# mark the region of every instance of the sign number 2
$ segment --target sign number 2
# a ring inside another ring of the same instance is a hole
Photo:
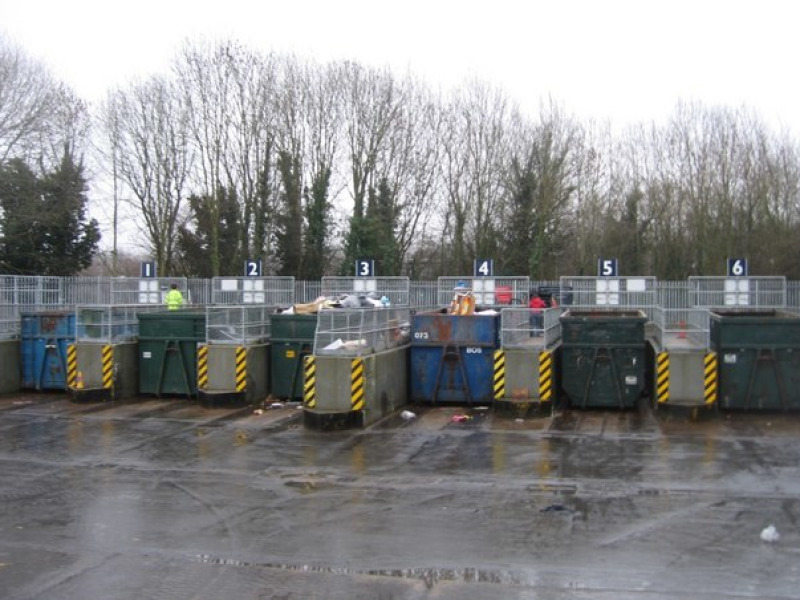
[[[247,260],[245,263],[245,276],[250,277],[260,277],[262,273],[262,264],[260,260]]]

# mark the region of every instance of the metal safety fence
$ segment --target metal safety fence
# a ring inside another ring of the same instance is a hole
[[[142,304],[130,305],[79,305],[75,306],[76,340],[84,342],[94,342],[112,344],[138,340],[138,315],[144,312],[151,312],[163,308],[159,306]]]
[[[560,319],[563,309],[559,307],[546,309],[536,312],[526,308],[509,308],[501,310],[501,346],[505,348],[537,347],[544,348],[551,346],[561,339],[561,326]]]
[[[437,304],[444,307],[450,303],[456,291],[468,290],[473,294],[477,305],[488,307],[499,307],[527,305],[531,287],[529,277],[493,277],[489,278],[451,277],[439,277],[437,291]]]
[[[324,276],[322,280],[321,295],[330,298],[337,298],[348,295],[369,296],[377,300],[384,297],[394,306],[409,306],[409,297],[410,281],[408,277],[344,277]]]
[[[244,305],[240,306],[206,306],[206,341],[210,344],[229,344],[250,345],[269,342],[271,331],[271,315],[277,311],[277,307],[252,305]]]
[[[653,321],[656,327],[656,334],[662,347],[666,349],[677,348],[689,346],[693,347],[706,348],[710,347],[710,311],[705,308],[672,308],[654,307],[653,312]]]
[[[287,306],[295,303],[295,293],[296,289],[294,277],[273,277],[214,277],[211,281],[211,304],[218,305],[257,304],[275,306]]]
[[[376,278],[375,293],[386,292],[394,306],[407,306],[416,311],[431,310],[447,306],[453,297],[453,288],[461,281],[466,281],[480,297],[480,305],[493,305],[502,308],[526,305],[529,291],[544,287],[576,288],[560,294],[576,306],[626,306],[642,308],[653,318],[649,306],[658,306],[666,310],[699,307],[756,309],[783,308],[800,311],[800,281],[787,281],[782,277],[692,277],[685,281],[658,281],[652,278],[617,278],[616,283],[595,278],[563,278],[559,281],[530,281],[526,278],[493,278],[491,283],[477,278],[448,277],[433,281],[412,281],[401,278]],[[73,277],[0,275],[0,339],[18,338],[20,313],[52,309],[73,308],[79,305],[147,305],[163,308],[166,293],[174,282],[183,293],[186,306],[202,307],[218,304],[258,304],[263,291],[265,304],[287,307],[294,303],[309,303],[326,294],[361,293],[360,284],[366,289],[372,284],[355,282],[355,278],[328,278],[318,281],[293,281],[288,277],[275,287],[234,277],[225,279],[236,280],[237,289],[228,294],[221,284],[216,289],[214,279],[194,278]]]
[[[355,309],[327,309],[319,311],[314,343],[314,355],[331,355],[362,356],[400,347],[410,343],[410,309],[406,307],[391,307],[393,308]]]

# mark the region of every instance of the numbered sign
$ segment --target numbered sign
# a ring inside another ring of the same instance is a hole
[[[602,259],[598,259],[598,277],[618,277],[618,262],[616,258],[612,259],[604,259],[600,258]]]
[[[244,268],[246,277],[262,277],[262,260],[250,260],[246,260]]]
[[[730,277],[746,277],[748,273],[747,259],[743,258],[727,258],[727,275]]]
[[[359,259],[355,261],[355,272],[357,277],[374,277],[374,259]]]
[[[476,259],[474,263],[474,277],[493,277],[493,259]]]
[[[141,278],[152,278],[156,277],[156,266],[155,262],[141,262]]]

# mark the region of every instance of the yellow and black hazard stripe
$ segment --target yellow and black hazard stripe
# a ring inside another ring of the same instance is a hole
[[[69,344],[67,347],[67,384],[69,388],[76,388],[77,372],[77,353],[75,344]]]
[[[312,355],[307,355],[304,359],[304,374],[303,397],[303,401],[307,408],[316,408],[316,366],[315,357]]]
[[[493,388],[493,396],[495,400],[502,400],[505,396],[506,365],[505,354],[504,350],[499,349],[494,351]]]
[[[553,400],[553,360],[551,351],[542,351],[539,355],[539,398],[540,402],[548,402]]]
[[[237,346],[235,354],[235,388],[236,392],[242,392],[246,390],[247,374],[247,349],[243,346]]]
[[[208,386],[208,345],[201,345],[198,349],[198,368],[197,383],[198,389],[206,390]]]
[[[707,406],[717,401],[718,385],[718,361],[716,352],[707,352],[704,358],[704,402]]]
[[[365,376],[363,359],[356,358],[351,361],[351,411],[358,411],[364,409],[365,395]]]
[[[114,355],[113,346],[107,344],[102,347],[101,355],[102,369],[102,387],[109,390],[113,388],[114,378]]]
[[[659,404],[668,402],[670,397],[670,360],[668,352],[658,352],[656,359],[656,399]]]

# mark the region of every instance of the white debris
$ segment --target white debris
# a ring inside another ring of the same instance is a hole
[[[257,409],[252,412],[256,415],[262,415],[264,412],[264,410],[262,409]]]
[[[416,414],[414,412],[407,410],[403,410],[401,413],[401,418],[402,418],[407,421],[416,418]]]
[[[779,540],[780,536],[773,524],[763,529],[760,535],[761,539],[766,542],[776,542]]]

